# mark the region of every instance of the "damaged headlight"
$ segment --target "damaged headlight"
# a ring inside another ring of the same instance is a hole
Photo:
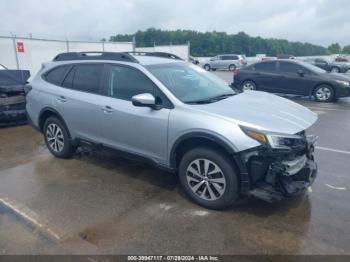
[[[289,135],[269,132],[257,130],[241,126],[241,129],[250,137],[258,141],[262,144],[267,145],[274,149],[289,149],[296,146],[304,144],[304,142],[305,138],[301,136],[297,135]]]

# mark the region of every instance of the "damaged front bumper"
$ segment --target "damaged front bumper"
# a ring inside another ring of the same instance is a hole
[[[23,86],[15,87],[0,87],[0,127],[5,126],[22,124],[26,123],[26,121],[25,98],[23,88]]]
[[[317,174],[317,165],[314,160],[314,145],[317,139],[315,136],[309,136],[305,138],[304,144],[289,150],[274,150],[264,147],[260,147],[250,151],[242,153],[240,157],[247,173],[242,180],[242,190],[243,192],[269,202],[272,202],[286,198],[292,197],[303,193],[311,186],[315,179]]]
[[[1,108],[0,111],[0,127],[7,126],[24,124],[27,123],[26,111],[25,109],[15,110],[9,110],[1,111]]]

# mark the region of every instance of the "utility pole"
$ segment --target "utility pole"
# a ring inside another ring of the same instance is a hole
[[[132,39],[132,51],[135,52],[136,52],[136,39],[135,34]]]
[[[13,49],[15,57],[17,70],[21,69],[19,67],[19,60],[17,51],[16,36],[15,34],[11,33],[13,44]]]

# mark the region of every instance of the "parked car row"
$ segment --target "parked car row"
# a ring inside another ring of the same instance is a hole
[[[329,72],[338,73],[346,73],[350,68],[350,64],[345,63],[345,62],[329,61],[323,58],[308,58],[304,60],[304,61],[312,64]]]
[[[253,90],[265,91],[275,93],[299,95],[314,97],[316,101],[325,102],[335,101],[340,97],[345,97],[350,96],[350,77],[341,74],[333,73],[329,73],[320,68],[308,63],[296,60],[289,60],[279,59],[281,60],[262,61],[234,71],[233,81],[232,85],[242,91]]]

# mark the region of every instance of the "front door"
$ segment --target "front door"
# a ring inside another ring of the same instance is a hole
[[[281,91],[283,93],[301,95],[309,95],[311,90],[313,86],[313,74],[306,68],[296,63],[289,61],[279,61],[280,80],[279,81],[282,88]]]
[[[158,110],[147,107],[137,107],[132,104],[131,99],[134,95],[145,93],[150,93],[155,96],[157,101],[159,101],[159,97],[157,92],[160,92],[153,82],[147,76],[137,69],[122,65],[111,65],[108,67],[104,86],[106,94],[105,105],[106,109],[103,116],[103,125],[99,127],[103,135],[104,143],[114,148],[147,157],[151,158],[157,162],[161,163],[165,163],[167,156],[167,140],[168,120],[170,112],[169,108],[164,107]]]

